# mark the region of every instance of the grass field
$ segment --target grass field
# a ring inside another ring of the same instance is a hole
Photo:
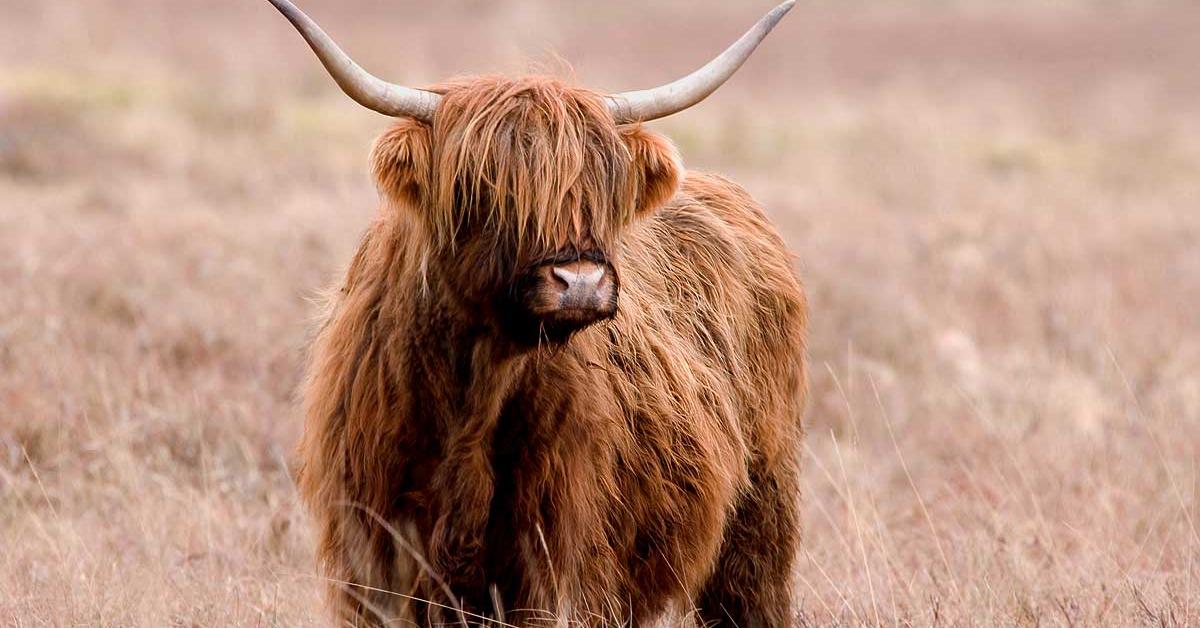
[[[798,625],[1200,626],[1200,71],[1200,8],[1191,2],[873,1],[802,3],[736,79],[704,106],[653,125],[676,140],[689,167],[729,173],[762,200],[794,251],[811,298],[811,401],[807,421],[804,551],[797,561]],[[388,121],[351,104],[337,91],[290,28],[262,1],[0,0],[0,626],[303,626],[323,623],[306,519],[297,505],[288,470],[301,419],[294,398],[318,292],[335,279],[376,208],[365,153]],[[770,4],[711,0],[595,3],[369,0],[301,2],[372,71],[420,85],[458,74],[569,70],[587,86],[616,91],[666,82],[722,48]]]

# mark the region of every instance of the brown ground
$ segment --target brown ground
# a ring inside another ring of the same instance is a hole
[[[806,548],[796,571],[804,622],[819,625],[1200,625],[1200,474],[1200,7],[1188,2],[906,2],[804,2],[733,83],[708,104],[656,125],[676,140],[690,166],[733,174],[765,202],[796,252],[812,300],[812,397],[807,448]],[[307,532],[285,469],[300,423],[293,396],[316,292],[336,275],[375,208],[364,155],[387,121],[346,102],[268,3],[258,1],[0,0],[0,625],[313,625],[320,618]],[[671,0],[596,2],[309,0],[302,2],[370,68],[418,84],[455,74],[562,67],[549,50],[572,62],[579,81],[602,89],[636,88],[670,79],[722,47],[770,3]]]

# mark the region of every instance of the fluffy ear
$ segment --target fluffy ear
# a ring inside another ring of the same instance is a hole
[[[422,207],[430,192],[431,174],[431,146],[429,130],[427,126],[413,120],[403,119],[376,140],[371,153],[372,169],[376,183],[380,191],[388,200],[414,209]]]
[[[622,134],[631,156],[631,174],[634,178],[636,215],[644,215],[660,207],[673,197],[679,185],[683,170],[678,152],[674,145],[664,137],[640,126],[623,129]]]

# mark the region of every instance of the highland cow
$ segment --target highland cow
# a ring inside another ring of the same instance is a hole
[[[504,622],[498,625],[646,625],[675,608],[713,626],[771,627],[791,624],[790,574],[799,540],[798,458],[805,384],[806,305],[788,251],[758,204],[734,183],[717,176],[683,171],[672,144],[639,124],[680,111],[704,99],[733,74],[791,5],[780,6],[722,55],[690,76],[662,88],[607,97],[551,78],[472,78],[421,90],[385,83],[361,70],[317,26],[287,0],[270,0],[298,28],[345,92],[364,106],[401,119],[375,145],[371,159],[383,209],[363,240],[314,343],[303,395],[306,417],[297,482],[319,535],[318,555],[338,617],[349,624]]]

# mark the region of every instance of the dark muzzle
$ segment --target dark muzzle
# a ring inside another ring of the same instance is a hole
[[[533,319],[541,337],[551,340],[563,340],[571,334],[599,321],[611,318],[617,312],[618,284],[614,270],[608,263],[585,258],[580,258],[568,261],[556,261],[536,266],[526,278],[523,294],[524,308]]]

